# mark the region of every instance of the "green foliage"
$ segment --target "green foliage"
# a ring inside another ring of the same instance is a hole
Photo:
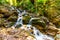
[[[0,0],[0,4],[9,4],[15,6],[17,6],[17,0]]]
[[[48,11],[48,8],[53,8],[53,6],[57,8],[58,9],[60,9],[60,0],[34,0],[34,4],[32,4],[31,0],[0,0],[0,4],[8,4],[18,7],[16,6],[21,7],[23,8],[21,9],[24,9],[30,12],[36,13],[40,13],[38,14],[43,13],[44,14],[47,9]]]
[[[49,0],[38,0],[36,1],[44,4]]]
[[[6,0],[0,0],[0,4],[7,3]]]
[[[60,26],[60,19],[58,18],[60,18],[59,14],[60,16],[60,0],[34,0],[33,4],[31,1],[32,0],[0,0],[0,4],[8,4],[18,7],[19,7],[23,10],[27,10],[28,12],[37,13],[37,15],[40,15],[38,16],[42,15],[46,16],[49,20],[50,21],[56,25]],[[7,6],[8,6],[9,5],[7,5]],[[42,25],[42,24],[41,23],[41,25]],[[59,17],[58,17],[58,16],[59,16]]]

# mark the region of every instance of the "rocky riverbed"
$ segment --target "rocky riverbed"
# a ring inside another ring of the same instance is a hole
[[[14,25],[18,17],[18,12],[16,12],[16,10],[11,10],[11,7],[9,6],[9,7],[6,7],[6,6],[0,5],[0,26],[1,28],[0,28],[0,40],[36,40],[33,36],[29,34],[29,32],[28,31],[26,31],[19,28],[13,29],[11,28],[12,25]],[[40,30],[43,34],[50,35],[50,36],[53,36],[55,40],[60,40],[60,28],[59,27],[60,27],[60,15],[58,15],[58,16],[54,17],[52,15],[56,15],[56,14],[50,14],[49,13],[47,14],[48,16],[51,15],[51,20],[50,17],[45,17],[43,16],[41,17],[41,16],[33,15],[34,17],[36,17],[36,18],[39,17],[40,19],[37,20],[36,19],[32,21],[32,25],[35,26],[38,30]],[[23,20],[25,25],[28,23],[31,17],[30,17],[32,14],[30,14],[27,12],[27,16],[25,16],[23,15]],[[47,19],[44,19],[47,18]],[[50,12],[48,11],[48,12]],[[49,20],[47,21],[47,20]],[[44,17],[44,18],[43,18]],[[42,22],[41,22],[42,21]],[[49,22],[48,22],[49,21]]]
[[[0,28],[0,40],[37,40],[26,31],[18,28],[18,29],[6,28]]]

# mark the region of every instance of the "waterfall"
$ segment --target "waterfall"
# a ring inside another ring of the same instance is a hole
[[[27,24],[28,30],[28,31],[32,29],[30,28],[33,28],[33,32],[32,36],[33,34],[36,39],[37,40],[54,40],[53,37],[48,36],[43,34],[37,29],[34,27],[32,27],[31,22],[32,24],[32,20],[36,19],[40,19],[38,18],[31,18],[28,25]]]
[[[35,20],[35,19],[40,19],[40,18],[33,18],[31,17],[31,19],[30,20],[29,23],[26,25],[26,27],[23,26],[23,22],[22,19],[23,19],[23,16],[22,15],[25,14],[26,12],[25,10],[23,12],[21,10],[18,9],[15,10],[18,12],[18,19],[17,19],[17,22],[12,27],[13,29],[19,25],[19,26],[21,29],[26,29],[31,35],[34,35],[35,38],[36,38],[36,40],[54,40],[53,37],[48,36],[42,33],[36,28],[31,25],[32,24],[32,20]],[[30,30],[33,30],[33,33],[30,32]],[[22,25],[20,26],[20,25]],[[13,9],[13,8],[12,8]],[[22,26],[22,27],[21,26]]]
[[[23,13],[22,10],[16,9],[16,10],[18,13],[18,17],[17,21],[12,27],[13,29],[18,26],[21,27],[19,26],[23,26],[23,21],[22,20],[23,16],[22,15],[26,13],[24,9]]]

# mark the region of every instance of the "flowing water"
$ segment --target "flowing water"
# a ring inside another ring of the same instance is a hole
[[[33,30],[33,34],[36,39],[37,40],[54,40],[53,37],[48,36],[43,34],[37,29],[34,27],[33,28],[31,24],[32,22],[32,20],[36,19],[40,19],[38,18],[31,18],[28,25],[27,26],[29,31],[32,27]]]
[[[31,25],[32,21],[32,20],[36,19],[40,19],[38,18],[31,18],[28,24],[26,25],[27,29],[25,30],[30,31],[28,32],[32,34],[30,35],[35,35],[33,36],[37,39],[35,40],[54,40],[53,37],[48,36],[43,34],[37,29]],[[20,10],[16,9],[18,13],[18,17],[17,22],[11,27],[17,27],[17,25],[21,25],[20,28],[25,29],[25,27],[23,25],[23,21],[22,20],[23,16],[22,15],[26,13],[25,11],[21,12]],[[29,30],[33,30],[33,33],[29,32],[31,31]]]
[[[12,26],[13,30],[16,26],[23,26],[23,21],[22,20],[23,16],[22,15],[26,13],[24,9],[23,13],[22,10],[16,9],[16,10],[18,13],[18,17],[17,22]]]

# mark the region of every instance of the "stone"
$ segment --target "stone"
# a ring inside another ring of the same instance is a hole
[[[37,40],[32,36],[31,36],[29,32],[25,30],[23,30],[19,28],[11,29],[13,28],[2,28],[4,29],[0,30],[0,39],[3,40]]]
[[[60,34],[58,34],[55,36],[55,40],[60,40]]]
[[[0,14],[0,18],[1,18],[5,15],[2,14]]]

